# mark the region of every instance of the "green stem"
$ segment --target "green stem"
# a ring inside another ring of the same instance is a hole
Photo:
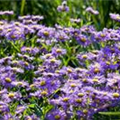
[[[21,5],[21,15],[23,15],[25,4],[26,1],[24,0],[22,0]]]

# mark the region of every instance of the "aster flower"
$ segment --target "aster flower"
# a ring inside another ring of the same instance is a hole
[[[34,69],[34,65],[33,65],[26,61],[19,61],[19,65],[23,68],[27,70],[30,70]]]
[[[7,89],[2,89],[0,92],[1,97],[2,95],[7,93],[8,92]]]
[[[1,59],[0,60],[0,64],[5,64],[3,65],[7,64],[7,66],[10,62],[11,63],[13,56],[9,56],[5,57]]]
[[[5,73],[1,75],[0,80],[1,78],[0,83],[5,87],[13,87],[12,82],[16,80],[15,75],[15,74],[8,72],[9,73]]]
[[[73,23],[80,23],[81,19],[80,18],[76,19],[71,18],[70,21]]]
[[[25,20],[23,19],[27,20],[31,19],[31,15],[27,15],[25,16],[19,16],[18,19],[21,20]]]
[[[107,32],[103,32],[99,31],[101,32],[94,32],[92,35],[91,39],[94,41],[98,42],[102,41],[106,41],[110,40],[109,34]]]
[[[28,120],[39,120],[41,119],[34,114],[33,114],[29,116],[25,116],[25,118],[23,119]]]
[[[81,89],[82,85],[81,81],[78,79],[79,80],[75,80],[69,79],[60,90],[64,92],[65,93],[70,94],[80,89]]]
[[[69,39],[69,37],[66,33],[61,30],[60,30],[56,32],[55,37],[57,40],[63,42]]]
[[[24,70],[20,68],[14,67],[12,67],[11,70],[11,72],[16,73],[24,73]]]
[[[8,113],[4,115],[2,119],[7,120],[15,118],[9,113]],[[0,116],[0,118],[1,118],[1,117]]]
[[[68,8],[67,3],[68,2],[64,1],[61,3],[63,4],[57,7],[58,12],[68,12],[69,10],[69,6]]]
[[[109,16],[110,14],[110,18],[118,22],[120,22],[120,15],[118,14],[110,13]]]
[[[46,117],[47,120],[63,120],[67,119],[67,117],[66,113],[62,110],[53,110],[49,112]]]
[[[30,93],[30,96],[32,96],[40,98],[44,97],[48,97],[50,94],[48,90],[49,89],[44,89],[46,90],[38,90],[33,93]]]
[[[35,54],[39,53],[39,49],[37,47],[31,48],[33,47],[27,47],[23,46],[21,49],[21,52],[24,53],[28,53],[33,55],[37,55]]]
[[[81,35],[76,36],[76,41],[80,44],[84,46],[87,46],[91,44],[91,43],[88,37],[84,35],[80,34]]]
[[[88,7],[87,6],[86,11],[91,13],[95,15],[98,15],[99,13],[96,9],[95,11],[92,7]]]
[[[0,112],[4,113],[5,112],[9,112],[8,104],[2,101],[0,101]]]
[[[17,106],[16,110],[16,114],[19,114],[25,111],[26,107],[24,106]]]
[[[45,27],[41,29],[40,29],[37,34],[38,36],[39,37],[47,39],[50,39],[54,36],[55,30],[54,28],[50,28],[49,26],[49,28]]]
[[[14,100],[20,100],[20,99],[22,96],[20,92],[10,92],[6,94],[5,93],[2,97],[2,100],[6,102],[7,103],[12,102]]]
[[[98,63],[93,64],[95,65],[90,65],[89,68],[90,68],[88,74],[90,71],[90,74],[100,74],[101,72],[101,75],[104,71],[104,70],[100,64]]]
[[[77,57],[80,61],[91,60],[95,60],[97,56],[94,54],[90,52],[91,53],[82,53],[77,55]]]
[[[57,58],[53,58],[51,59],[46,59],[43,64],[44,65],[48,67],[51,66],[51,68],[54,67],[58,67],[61,63],[61,61],[56,59]]]
[[[32,20],[35,21],[39,21],[44,19],[44,17],[39,15],[32,15]]]
[[[101,75],[102,76],[96,76],[98,75],[94,76],[93,78],[88,78],[88,82],[92,84],[93,85],[101,85],[102,87],[102,84],[106,83],[106,78],[105,77]]]
[[[54,47],[53,49],[52,47],[52,55],[56,57],[59,56],[66,54],[66,50],[64,49],[62,49]]]
[[[35,30],[31,27],[27,25],[24,25],[23,27],[25,35],[27,35],[35,33]]]
[[[85,25],[81,27],[80,30],[81,32],[86,33],[91,33],[91,34],[95,32],[97,30],[93,27],[95,26],[89,25]]]
[[[59,98],[50,100],[50,102],[51,104],[57,106],[55,105],[59,106],[59,105],[65,110],[69,109],[70,105],[72,104],[72,100],[73,96],[69,94],[65,95],[59,96]]]
[[[5,39],[11,40],[15,41],[14,40],[24,39],[24,34],[22,30],[23,29],[18,28],[20,29],[12,29],[12,30],[7,32],[5,36],[7,38]]]
[[[24,87],[28,87],[29,85],[27,82],[23,81],[14,81],[11,83],[13,86]]]
[[[13,15],[14,13],[14,11],[0,11],[0,15]]]

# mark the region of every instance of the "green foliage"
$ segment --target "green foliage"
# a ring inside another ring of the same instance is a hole
[[[0,9],[3,10],[14,10],[15,14],[14,18],[16,18],[20,15],[33,14],[43,15],[44,17],[43,24],[50,26],[52,26],[56,24],[57,23],[63,24],[63,26],[66,22],[68,26],[69,20],[69,18],[80,18],[85,22],[83,23],[87,23],[89,19],[90,16],[92,21],[92,22],[96,27],[99,30],[105,27],[113,27],[114,25],[114,23],[110,19],[109,14],[110,12],[115,13],[119,13],[120,9],[120,1],[118,0],[68,0],[68,6],[70,7],[70,11],[65,16],[65,20],[60,22],[60,18],[63,18],[64,14],[57,11],[57,6],[61,4],[62,0],[5,0],[7,1],[0,0]],[[95,16],[87,14],[86,15],[85,8],[89,6],[93,6],[92,7],[100,12],[99,16]]]

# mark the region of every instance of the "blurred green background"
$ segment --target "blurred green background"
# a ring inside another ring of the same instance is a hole
[[[60,23],[60,17],[64,16],[63,13],[59,13],[57,10],[57,6],[61,4],[63,0],[0,0],[0,10],[14,10],[15,14],[14,18],[15,17],[16,18],[20,15],[34,14],[39,15],[43,15],[44,17],[43,24],[44,24],[48,26],[52,26],[56,24],[57,23],[59,23],[64,25],[69,22],[69,18],[81,18],[85,24],[88,22],[88,16],[90,16],[91,15],[86,14],[85,9],[86,7],[91,6],[100,12],[98,16],[91,16],[91,22],[95,25],[97,29],[101,29],[105,27],[113,27],[113,25],[114,25],[112,20],[110,20],[109,13],[119,13],[120,11],[120,0],[67,0],[68,5],[70,8],[70,12],[65,15],[67,19],[64,20],[64,24],[63,22]]]

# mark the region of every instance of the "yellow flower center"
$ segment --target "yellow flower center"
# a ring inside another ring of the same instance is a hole
[[[11,79],[7,77],[6,79],[5,77],[5,81],[9,83],[11,83],[12,80]]]
[[[43,91],[42,90],[41,95],[47,95],[48,94],[47,91]]]
[[[2,107],[4,106],[0,105],[0,109],[4,108]]]
[[[31,84],[30,87],[31,88],[35,86],[35,84]]]
[[[81,80],[85,83],[87,83],[87,79],[85,79]]]
[[[73,83],[69,86],[74,87],[76,87],[76,85],[77,84]]]
[[[61,40],[65,39],[64,38],[64,37],[60,35],[59,38]]]
[[[48,31],[44,31],[44,33],[43,34],[48,37],[49,36],[49,32]]]
[[[55,60],[54,58],[50,60],[53,64],[54,63],[56,62],[56,58]]]
[[[41,81],[40,84],[42,86],[43,86],[47,83],[45,81]]]
[[[31,50],[28,46],[26,49],[26,51],[30,51]]]
[[[22,82],[18,82],[18,85],[23,85],[23,83]]]
[[[120,16],[117,16],[116,19],[119,20],[120,20]]]
[[[81,103],[83,101],[81,99],[77,99],[75,100],[77,103]]]
[[[68,102],[69,98],[67,97],[65,97],[65,99],[64,97],[62,101],[64,102]]]
[[[9,92],[8,97],[12,98],[16,95],[14,93],[10,93]]]
[[[88,112],[88,110],[84,109],[83,112],[85,114],[89,113]]]
[[[95,68],[94,71],[94,73],[97,73],[101,71],[97,68]]]
[[[96,78],[95,78],[91,81],[95,82],[99,82],[100,81]]]
[[[87,55],[82,55],[82,58],[86,59],[87,57]]]
[[[17,37],[15,35],[11,35],[11,39],[12,37],[13,39]]]
[[[28,118],[27,120],[32,120],[32,118]]]
[[[30,64],[27,62],[25,62],[25,65],[28,66]]]
[[[53,118],[58,119],[62,118],[59,116],[61,115],[57,115]]]
[[[82,93],[78,93],[79,98],[80,97],[83,97],[85,95]]]
[[[110,65],[110,62],[108,61],[105,62],[107,63],[105,64]]]
[[[56,51],[57,53],[61,53],[62,52],[61,49],[57,49]]]
[[[86,38],[81,38],[82,43],[83,42],[86,42]]]
[[[51,55],[52,54],[46,54],[46,56],[48,59]]]
[[[72,69],[68,68],[67,71],[70,73],[72,73]]]
[[[104,37],[105,37],[105,34],[102,34],[99,36]]]
[[[118,98],[120,96],[119,93],[113,93],[113,97]]]

